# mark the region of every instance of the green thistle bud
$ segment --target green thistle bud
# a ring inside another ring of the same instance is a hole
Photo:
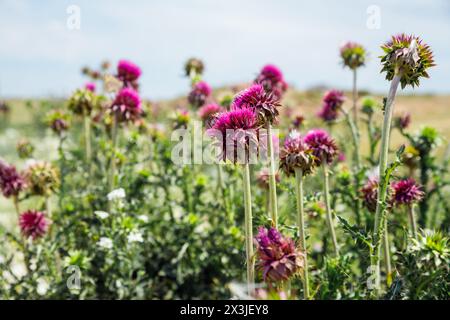
[[[434,66],[433,54],[429,46],[422,42],[421,38],[411,35],[401,34],[392,37],[392,39],[381,47],[385,54],[380,56],[383,67],[381,73],[386,72],[386,79],[391,81],[397,73],[400,77],[401,88],[404,88],[408,85],[415,86],[419,86],[420,78],[423,77],[428,78],[427,68]]]
[[[84,89],[78,89],[69,99],[68,104],[68,108],[74,113],[80,115],[86,114],[86,115],[90,114],[92,110],[96,107],[97,103],[97,99],[96,95],[92,92],[88,90]]]
[[[24,138],[20,140],[19,140],[16,146],[16,148],[19,158],[24,159],[26,159],[31,158],[35,149],[35,148],[31,143],[30,141]]]
[[[361,45],[357,43],[351,42],[346,42],[340,49],[340,53],[342,60],[343,65],[348,67],[353,70],[365,65],[366,57],[366,52],[365,48]]]
[[[372,115],[375,111],[375,109],[379,107],[381,105],[372,97],[367,96],[362,99],[362,112],[368,115]]]

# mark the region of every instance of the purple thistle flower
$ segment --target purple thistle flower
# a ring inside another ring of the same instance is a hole
[[[14,196],[18,196],[20,192],[24,190],[26,186],[26,182],[24,178],[18,173],[14,165],[9,165],[1,160],[0,161],[0,188],[3,195],[7,198]]]
[[[277,282],[284,281],[297,274],[304,267],[304,256],[302,252],[296,248],[293,240],[287,237],[284,237],[279,231],[274,228],[267,229],[263,227],[260,227],[257,236],[255,237],[255,241],[257,248],[258,262],[258,266],[263,272],[263,279],[267,282]]]
[[[292,122],[292,124],[295,129],[299,129],[304,123],[305,121],[305,117],[301,115],[297,115]]]
[[[375,212],[376,210],[378,194],[379,181],[379,177],[370,177],[367,181],[365,185],[361,188],[360,192],[362,197],[364,206],[371,212]]]
[[[119,79],[125,83],[130,83],[135,81],[140,77],[141,73],[141,69],[135,64],[129,61],[125,60],[121,60],[118,62],[117,71],[117,76]]]
[[[268,93],[272,93],[277,99],[281,99],[282,96],[287,89],[287,84],[284,79],[284,77],[280,69],[274,65],[269,64],[264,66],[255,80],[255,84],[259,84],[263,86],[263,87]]]
[[[85,89],[92,92],[95,92],[96,88],[96,87],[95,83],[91,82],[85,84]]]
[[[297,168],[302,170],[303,175],[307,175],[312,173],[315,164],[314,157],[312,153],[312,149],[303,141],[301,135],[294,131],[285,139],[284,146],[281,151],[280,158],[280,167],[288,176],[295,173],[295,169]]]
[[[257,119],[255,113],[250,109],[237,109],[218,115],[211,127],[207,132],[211,137],[216,138],[216,142],[220,147],[222,152],[221,157],[224,161],[228,159],[234,163],[237,163],[238,159],[241,159],[242,155],[238,154],[238,150],[245,150],[245,161],[248,161],[250,149],[255,152],[258,147],[257,124]]]
[[[323,160],[330,164],[332,163],[334,158],[338,152],[338,148],[334,140],[328,134],[325,130],[319,129],[313,129],[308,132],[304,138],[304,142],[312,149],[312,152],[315,157],[315,161],[317,166],[321,165]]]
[[[344,95],[342,91],[335,90],[331,90],[326,92],[323,98],[323,108],[319,111],[317,115],[326,122],[331,122],[335,121],[338,117],[338,112],[343,103],[344,103],[345,99]]]
[[[407,112],[406,112],[401,115],[402,116],[396,117],[395,122],[396,127],[400,129],[400,130],[404,130],[409,127],[409,126],[411,122],[411,114]]]
[[[342,151],[340,152],[339,152],[337,160],[338,162],[342,162],[341,163],[346,161],[346,156],[344,152]]]
[[[189,94],[188,99],[189,103],[196,108],[198,108],[205,104],[207,100],[210,96],[212,91],[210,86],[209,85],[209,84],[204,81],[200,81],[195,84],[193,88]]]
[[[392,203],[398,206],[405,204],[406,205],[410,205],[413,203],[421,201],[424,196],[424,192],[421,190],[421,186],[418,185],[413,179],[409,178],[410,179],[401,180],[393,183],[392,186],[393,193],[391,199]]]
[[[201,107],[198,111],[198,115],[202,121],[206,123],[210,122],[217,114],[225,112],[225,108],[215,103],[210,103],[212,104],[207,104]]]
[[[264,126],[268,123],[272,123],[276,121],[279,114],[278,107],[280,106],[279,99],[272,94],[265,91],[262,85],[255,84],[250,87],[238,93],[235,97],[231,105],[231,109],[243,109],[248,108],[253,110],[257,115],[258,121],[258,125]]]
[[[141,100],[138,93],[134,89],[130,88],[123,88],[117,94],[111,108],[112,110],[117,116],[118,121],[122,121],[135,120],[139,117],[142,111],[141,106]]]
[[[32,237],[33,241],[34,240],[43,236],[44,236],[48,229],[49,223],[45,217],[44,213],[38,211],[32,210],[28,210],[20,215],[19,222],[20,228],[23,235],[27,238]]]

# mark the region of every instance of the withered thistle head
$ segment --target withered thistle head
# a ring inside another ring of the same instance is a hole
[[[92,110],[97,106],[97,98],[94,92],[86,89],[79,89],[68,99],[68,107],[74,114],[81,115],[87,115],[91,114]]]
[[[257,183],[260,188],[265,190],[269,190],[269,183],[270,173],[268,168],[262,168],[258,173],[256,179],[257,177]],[[280,181],[280,176],[278,172],[277,173],[276,171],[275,176],[276,183],[279,183]]]
[[[399,116],[398,116],[394,119],[394,123],[397,128],[401,130],[404,130],[408,128],[411,122],[411,114],[407,112],[406,112]]]
[[[382,48],[384,52],[384,56],[380,56],[383,67],[381,72],[386,72],[386,79],[391,81],[397,73],[400,77],[401,88],[404,88],[408,85],[415,86],[419,86],[421,77],[429,78],[427,70],[429,68],[435,66],[433,54],[429,46],[422,41],[419,37],[412,35],[401,34],[394,37],[380,48]]]
[[[340,49],[340,57],[341,55],[343,65],[348,67],[353,70],[365,65],[366,57],[366,52],[365,48],[361,45],[357,43],[353,42],[346,42]]]
[[[44,196],[48,196],[56,191],[60,183],[59,174],[58,170],[51,164],[47,162],[37,162],[32,164],[27,167],[24,173],[28,188],[31,194],[36,195]]]
[[[283,148],[281,149],[280,158],[280,167],[288,176],[295,173],[295,169],[300,169],[304,176],[312,173],[315,165],[315,158],[313,154],[313,150],[303,141],[299,133],[293,130],[285,140]]]
[[[194,58],[190,58],[185,64],[184,71],[185,69],[185,75],[188,77],[192,75],[192,74],[199,75],[203,74],[204,69],[204,65],[202,61],[200,59]]]

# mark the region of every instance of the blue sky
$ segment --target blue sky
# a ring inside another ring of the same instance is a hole
[[[338,1],[254,0],[220,0],[112,1],[100,0],[42,1],[0,0],[0,96],[15,97],[39,97],[51,95],[66,95],[85,82],[79,71],[82,65],[97,66],[105,57],[115,63],[118,59],[125,58],[134,61],[142,67],[141,91],[145,97],[153,99],[167,98],[185,93],[188,83],[182,76],[182,67],[185,60],[191,56],[201,57],[206,63],[205,79],[215,86],[238,83],[251,80],[263,65],[270,62],[281,67],[288,82],[300,89],[322,84],[343,89],[350,88],[351,74],[339,65],[338,48],[343,41],[350,40],[362,43],[370,53],[370,60],[359,76],[360,87],[374,91],[386,92],[388,85],[379,71],[378,57],[381,52],[379,46],[393,34],[401,32],[414,33],[423,37],[433,48],[438,66],[430,71],[431,79],[424,81],[417,93],[450,93],[450,0],[410,0],[400,1],[378,0],[363,1],[345,0]],[[69,5],[77,5],[81,10],[81,30],[69,30],[65,24],[68,17],[66,10]],[[381,11],[380,29],[369,29],[366,24],[368,18],[367,7],[377,5]]]

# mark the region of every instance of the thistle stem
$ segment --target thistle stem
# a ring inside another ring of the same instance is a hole
[[[276,228],[278,227],[278,220],[277,197],[276,185],[275,170],[275,165],[272,135],[271,125],[268,121],[267,126],[267,139],[269,158],[270,163],[269,170],[269,180],[270,202],[271,208],[270,212],[273,226]]]
[[[412,234],[415,239],[417,239],[417,226],[414,209],[413,203],[408,206],[408,211],[410,223],[411,224]]]
[[[243,166],[243,176],[244,194],[245,216],[245,228],[246,248],[247,280],[247,284],[248,294],[251,295],[254,289],[254,263],[253,240],[252,210],[251,201],[251,190],[250,173],[249,164],[245,163]]]
[[[304,205],[303,182],[303,171],[299,168],[295,168],[296,190],[297,212],[297,217],[298,237],[299,235],[301,249],[304,254],[303,283],[303,291],[304,299],[307,300],[309,299],[309,290],[308,267],[307,253],[306,238],[305,230],[304,211]]]
[[[331,235],[334,251],[336,257],[339,257],[339,250],[336,237],[333,221],[333,218],[331,210],[330,200],[329,189],[329,174],[328,165],[325,160],[322,163],[323,167],[324,189],[324,194],[326,209],[326,214],[327,224],[328,224]]]
[[[358,97],[357,86],[357,68],[353,69],[353,89],[352,93],[353,111],[353,119],[355,123],[356,128],[358,129],[358,116],[357,101]]]
[[[85,111],[83,111],[84,129],[85,149],[85,155],[86,163],[88,167],[88,172],[90,172],[91,160],[92,153],[91,148],[91,123],[89,115],[87,115]]]
[[[19,203],[18,196],[14,196],[13,199],[14,207],[18,217],[20,216],[20,212]]]
[[[376,294],[378,295],[380,287],[380,241],[379,236],[383,236],[382,229],[384,225],[385,214],[384,210],[387,193],[387,188],[384,187],[385,183],[385,172],[387,167],[389,146],[390,133],[393,110],[393,105],[398,87],[401,78],[399,74],[396,74],[392,80],[384,111],[384,118],[381,141],[381,145],[379,165],[379,171],[380,181],[378,191],[378,197],[375,217],[373,239],[373,251],[371,255],[371,266],[375,268],[375,286]]]
[[[383,241],[384,245],[384,254],[386,270],[386,282],[388,287],[391,285],[392,281],[392,271],[390,255],[390,247],[387,218],[384,221],[384,237]]]
[[[111,139],[112,147],[112,153],[110,163],[109,181],[109,192],[114,191],[115,181],[116,161],[115,157],[117,144],[117,141],[118,123],[116,114],[113,118],[112,128],[111,135],[112,141]]]

